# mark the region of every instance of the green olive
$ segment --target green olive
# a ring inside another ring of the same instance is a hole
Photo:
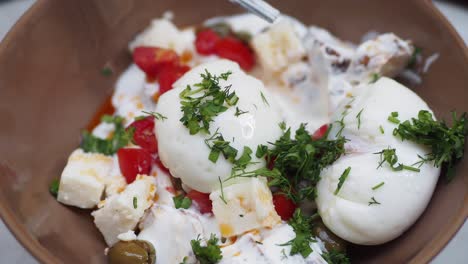
[[[135,240],[131,241],[120,241],[111,247],[108,252],[108,264],[154,264],[156,261],[156,253],[153,245],[149,242],[141,240]]]
[[[336,251],[341,252],[345,252],[346,250],[346,241],[345,241],[337,236],[333,233],[325,226],[321,220],[319,220],[314,222],[313,229],[313,234],[324,242],[325,248],[329,251],[335,250]]]

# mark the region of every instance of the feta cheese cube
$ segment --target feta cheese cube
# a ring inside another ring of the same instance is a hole
[[[105,187],[104,178],[107,177],[112,165],[112,158],[98,153],[86,153],[81,149],[76,149],[70,156],[67,164],[62,173],[57,200],[62,203],[82,208],[94,208],[100,201]]]
[[[109,176],[104,179],[104,182],[106,187],[105,192],[106,198],[118,193],[122,192],[125,188],[127,184],[126,180],[122,174],[120,170],[120,166],[119,164],[117,155],[114,155],[113,158],[112,166],[108,175]]]
[[[179,54],[186,50],[193,50],[194,45],[195,35],[194,31],[190,29],[180,31],[170,20],[166,19],[154,19],[149,27],[145,29],[142,33],[138,34],[135,39],[129,44],[129,48],[132,52],[135,47],[141,46],[148,46],[159,47],[168,49],[172,49]]]
[[[101,208],[92,213],[96,225],[103,235],[107,244],[110,246],[118,241],[118,235],[134,229],[146,211],[153,203],[154,196],[156,189],[154,182],[154,178],[146,175],[138,175],[135,181],[127,186],[124,191],[119,194],[114,195],[105,200]]]
[[[265,32],[255,35],[252,40],[252,44],[256,54],[258,55],[259,61],[262,66],[266,71],[273,72],[279,72],[290,64],[301,60],[305,55],[305,50],[299,36],[290,20],[284,20],[276,24],[275,24]]]
[[[228,237],[238,235],[250,230],[263,227],[272,227],[282,221],[276,212],[273,204],[271,192],[264,178],[252,178],[223,188],[223,190],[218,190],[211,193],[210,198],[213,204],[213,212],[218,223],[222,237]],[[223,195],[226,203],[221,199]]]

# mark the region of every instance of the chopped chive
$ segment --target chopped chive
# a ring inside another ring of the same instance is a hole
[[[372,190],[375,190],[381,187],[386,183],[382,182],[378,184],[373,187],[372,186]]]
[[[350,172],[351,168],[352,167],[347,167],[349,168],[346,168],[342,174],[339,179],[339,182],[336,189],[334,193],[334,195],[337,195],[340,190],[342,187]]]
[[[386,133],[385,132],[382,126],[380,124],[379,129],[381,133],[382,134]]]
[[[370,202],[369,200],[368,206],[375,204],[378,205],[376,204],[380,205],[381,203],[374,199],[376,198],[372,197],[371,200]]]
[[[361,116],[363,109],[361,109],[357,115],[356,116],[356,117],[358,121],[358,129],[360,129],[361,123]]]
[[[138,205],[137,204],[137,197],[133,197],[133,205],[134,209],[137,209]]]

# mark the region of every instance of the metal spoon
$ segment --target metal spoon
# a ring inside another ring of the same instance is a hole
[[[266,2],[262,0],[229,0],[238,4],[250,12],[271,23],[272,23],[277,19],[280,14],[279,10],[276,9]]]

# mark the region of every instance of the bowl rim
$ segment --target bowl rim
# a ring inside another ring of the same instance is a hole
[[[41,263],[60,263],[60,261],[55,257],[43,246],[37,240],[17,218],[9,206],[0,192],[0,216],[7,227],[15,238],[28,253]],[[447,232],[441,235],[433,247],[422,249],[411,259],[410,263],[427,263],[433,259],[436,255],[442,251],[463,225],[468,217],[468,195],[465,195],[462,209],[453,223],[447,228]],[[431,0],[412,0],[418,2],[419,6],[427,11],[442,25],[455,40],[455,45],[462,51],[465,64],[468,64],[468,47],[452,25]],[[0,43],[0,58],[5,51],[5,46],[8,46],[15,38],[22,27],[26,26],[33,15],[40,10],[45,8],[48,2],[45,0],[38,0],[25,12],[9,31]]]

